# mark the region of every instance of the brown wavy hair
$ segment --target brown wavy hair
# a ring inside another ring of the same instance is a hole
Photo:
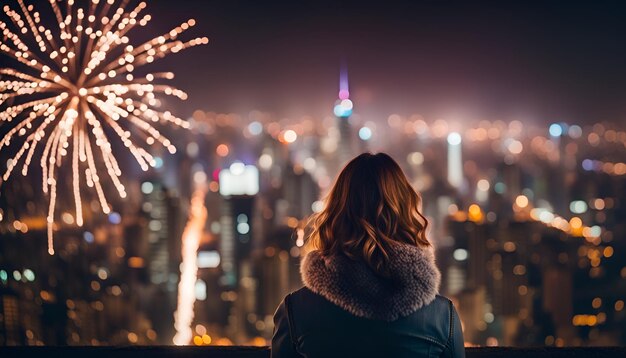
[[[384,153],[373,154],[363,153],[350,161],[342,170],[325,199],[324,209],[310,218],[307,248],[321,251],[322,255],[343,254],[353,259],[363,261],[378,274],[382,276],[389,276],[390,247],[402,243],[424,247],[431,245],[426,238],[427,220],[420,211],[421,197],[412,187],[398,164],[388,155]]]

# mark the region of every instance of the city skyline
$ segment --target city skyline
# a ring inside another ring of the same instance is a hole
[[[625,252],[626,128],[620,120],[607,114],[620,108],[620,89],[600,80],[612,72],[617,82],[626,70],[609,66],[568,77],[591,61],[619,61],[624,52],[586,54],[572,60],[571,66],[553,67],[569,52],[551,42],[569,37],[575,28],[586,34],[582,40],[562,45],[571,50],[592,47],[615,49],[614,32],[604,44],[594,42],[606,26],[616,31],[622,24],[599,21],[619,17],[602,7],[589,14],[595,29],[579,29],[576,21],[587,7],[568,7],[560,36],[539,41],[555,13],[534,14],[535,5],[522,10],[520,5],[442,7],[441,3],[409,4],[386,8],[367,2],[357,9],[351,2],[267,6],[191,1],[181,4],[156,0],[146,10],[155,17],[145,34],[133,33],[140,42],[171,30],[172,49],[182,50],[176,38],[184,30],[190,29],[191,44],[203,44],[207,35],[209,44],[160,60],[153,66],[176,73],[171,83],[189,93],[185,103],[153,95],[151,85],[139,88],[136,102],[122,100],[123,87],[107,93],[70,85],[59,100],[83,101],[88,95],[104,98],[93,107],[122,110],[97,120],[110,125],[100,128],[86,110],[58,118],[65,141],[47,162],[54,168],[66,154],[74,157],[74,168],[60,166],[54,181],[35,171],[0,182],[0,345],[268,345],[273,331],[272,314],[285,295],[302,286],[298,263],[306,253],[307,218],[324,208],[324,198],[345,163],[361,152],[386,152],[397,161],[415,190],[422,196],[424,214],[430,222],[427,238],[433,243],[442,277],[440,292],[457,305],[467,346],[605,346],[626,344],[626,269]],[[126,132],[115,130],[131,114],[150,116],[144,101],[164,111],[162,116],[145,117],[161,130],[144,138],[149,166],[135,164],[128,137],[143,133],[126,123]],[[88,120],[102,157],[89,164],[84,187],[74,180],[83,147],[69,129]],[[103,72],[103,78],[125,77],[130,88],[139,80],[132,62],[144,50],[126,47],[119,73]],[[484,48],[514,33],[537,57],[510,62],[524,46]],[[85,190],[80,207],[76,202],[76,188],[98,187],[96,169],[120,180],[102,181],[102,192],[119,195],[103,202],[101,192]],[[404,45],[433,32],[441,36],[430,48],[434,52],[418,62],[423,42],[407,49]],[[13,124],[43,119],[35,115],[26,119],[5,100],[1,107],[14,122],[0,126],[3,135]],[[50,223],[48,198],[40,187],[58,183],[57,217]],[[31,79],[14,73],[17,80],[3,82],[7,89],[30,96]],[[0,170],[12,169],[16,149],[0,151]],[[535,17],[546,20],[519,33],[511,29]],[[464,66],[456,59],[477,49],[483,49]],[[531,75],[523,87],[508,89],[510,81]],[[460,30],[472,25],[468,43],[458,42]],[[124,19],[111,41],[123,44]],[[122,17],[130,24],[136,13],[121,8]],[[184,129],[165,125],[175,113],[174,123],[185,123]],[[487,59],[493,51],[511,56]],[[456,25],[441,33],[437,30],[456,20]],[[17,129],[12,142],[25,142]],[[150,47],[144,49],[148,58],[158,53]],[[415,29],[417,19],[430,19]],[[170,138],[158,147],[160,135]],[[294,32],[281,33],[287,23]],[[587,80],[574,87],[579,75]],[[373,56],[381,49],[390,56]],[[536,64],[518,73],[521,65]],[[386,41],[392,33],[405,35]],[[606,113],[596,109],[608,103]]]

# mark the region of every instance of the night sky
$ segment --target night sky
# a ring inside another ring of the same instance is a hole
[[[184,105],[176,105],[180,115],[188,115],[195,109],[244,113],[253,109],[273,112],[279,117],[299,118],[303,115],[321,116],[330,114],[338,89],[338,75],[341,62],[346,61],[349,70],[351,93],[357,112],[366,119],[381,120],[393,113],[406,114],[418,113],[432,119],[439,118],[460,120],[487,119],[519,119],[545,123],[555,121],[591,123],[604,120],[621,123],[626,117],[626,9],[617,2],[588,2],[581,4],[566,2],[463,2],[441,1],[372,2],[358,1],[301,1],[285,2],[243,1],[158,0],[149,2],[148,10],[153,16],[153,30],[141,29],[137,32],[165,31],[192,16],[199,23],[186,37],[209,36],[209,45],[188,50],[161,61],[160,67],[174,70],[178,76],[174,83],[189,92],[190,98]]]

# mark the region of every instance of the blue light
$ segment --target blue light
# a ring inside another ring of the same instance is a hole
[[[593,161],[589,159],[585,159],[584,161],[583,159],[582,165],[583,169],[587,171],[592,171],[594,166],[594,165]]]
[[[336,104],[334,108],[334,113],[337,117],[344,118],[349,117],[352,113],[352,109],[349,109],[345,107],[340,104]]]
[[[549,132],[552,137],[560,137],[563,133],[563,128],[560,124],[556,123],[552,123],[549,128]]]
[[[494,191],[499,194],[503,194],[506,190],[506,186],[504,183],[500,182],[497,182],[494,187]]]
[[[154,167],[157,169],[161,168],[163,165],[163,159],[161,157],[155,156],[154,159],[155,163]]]
[[[108,219],[111,224],[120,224],[121,222],[121,218],[120,214],[116,212],[111,212],[113,213],[109,214]]]
[[[371,139],[372,133],[371,129],[367,127],[362,127],[361,129],[360,127],[359,134],[358,132],[360,138],[365,141]]]
[[[340,117],[342,117],[341,116],[343,112],[343,108],[339,105],[335,105],[334,108],[333,113],[334,111],[335,116]]]
[[[258,135],[262,133],[263,127],[261,123],[257,121],[256,121],[249,123],[248,128],[249,132],[253,135]]]
[[[91,232],[87,231],[83,233],[84,240],[88,243],[92,243],[94,240],[94,236]]]

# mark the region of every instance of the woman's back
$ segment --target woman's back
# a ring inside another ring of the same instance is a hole
[[[304,259],[301,270],[305,287],[288,295],[278,309],[275,316],[276,327],[272,347],[272,357],[362,357],[366,356],[411,357],[462,357],[464,351],[460,323],[451,301],[436,294],[440,277],[432,258],[432,251],[409,246],[404,244],[392,252],[391,276],[387,278],[378,277],[365,265],[340,256],[323,257],[314,251]]]
[[[433,248],[426,236],[428,222],[421,212],[421,200],[396,162],[384,153],[372,154],[364,153],[350,161],[341,172],[326,199],[324,209],[312,217],[311,232],[307,240],[307,248],[312,250],[302,260],[301,273],[305,288],[288,295],[275,314],[275,329],[272,345],[272,357],[352,357],[373,356],[396,357],[464,357],[464,351],[460,322],[451,302],[437,294],[441,276],[434,262]]]
[[[378,321],[355,316],[338,307],[304,287],[288,296],[277,312],[277,328],[272,348],[272,357],[430,357],[462,357],[463,343],[459,336],[460,325],[452,304],[446,297],[438,296],[429,304],[407,316],[391,322]],[[292,313],[287,317],[285,301]],[[292,323],[280,321],[289,319]]]

